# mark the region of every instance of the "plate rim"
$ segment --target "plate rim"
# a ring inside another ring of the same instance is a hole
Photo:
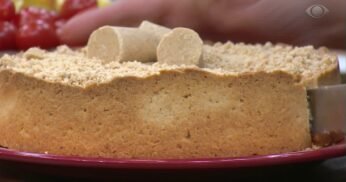
[[[96,168],[128,169],[209,169],[232,168],[236,168],[257,167],[278,165],[298,163],[317,161],[337,157],[346,156],[346,142],[328,147],[317,149],[308,150],[276,154],[252,156],[238,157],[208,158],[184,159],[124,159],[102,158],[68,156],[48,154],[36,153],[13,150],[12,149],[0,148],[0,161],[9,161],[23,163],[60,166]]]

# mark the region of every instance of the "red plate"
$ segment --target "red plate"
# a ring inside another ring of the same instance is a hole
[[[281,181],[283,176],[290,181],[308,181],[321,178],[325,174],[334,173],[334,171],[325,171],[326,169],[321,161],[335,157],[346,155],[346,144],[344,143],[316,150],[271,155],[231,158],[188,159],[180,160],[171,159],[153,160],[146,160],[94,158],[87,158],[68,156],[62,156],[22,152],[0,148],[0,181],[6,180],[33,181],[52,181],[52,179],[59,181],[63,181],[76,179],[71,181],[83,181],[91,179],[97,181],[155,181],[198,181],[205,180],[214,181],[217,179],[228,179],[225,181],[257,181],[257,179],[270,179],[273,181]],[[339,163],[345,161],[346,158],[338,158]]]
[[[0,161],[12,161],[18,163],[25,163],[45,165],[51,165],[67,167],[99,168],[120,169],[200,169],[210,169],[233,168],[255,167],[301,163],[324,160],[327,159],[346,155],[346,143],[336,145],[315,150],[268,155],[243,157],[227,158],[215,158],[193,159],[157,159],[153,160],[147,159],[120,159],[98,158],[75,157],[71,156],[63,156],[43,154],[24,152],[17,151],[8,149],[0,148]]]

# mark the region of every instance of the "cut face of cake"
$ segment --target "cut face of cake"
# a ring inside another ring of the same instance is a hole
[[[322,84],[332,84],[340,82],[336,57],[323,50],[317,50],[310,47],[295,47],[276,45],[251,45],[227,43],[213,46],[205,46],[201,66],[171,65],[149,62],[143,63],[134,61],[126,62],[107,62],[94,58],[88,58],[83,51],[73,51],[66,47],[61,47],[51,53],[36,48],[13,56],[5,55],[0,60],[0,145],[8,148],[26,151],[65,155],[122,158],[185,158],[230,157],[269,154],[303,150],[312,146],[309,128],[309,111],[307,101],[306,88],[317,87]]]

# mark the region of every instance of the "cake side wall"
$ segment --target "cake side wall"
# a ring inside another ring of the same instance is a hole
[[[263,73],[247,74],[239,76],[220,76],[195,70],[185,71],[164,71],[159,75],[146,78],[118,78],[107,84],[101,84],[85,89],[46,82],[18,74],[7,72],[0,72],[0,134],[0,145],[15,149],[36,152],[47,152],[52,154],[130,158],[177,158],[243,156],[276,153],[301,150],[312,146],[309,132],[307,102],[305,88],[295,84],[291,77],[282,73],[267,74]]]

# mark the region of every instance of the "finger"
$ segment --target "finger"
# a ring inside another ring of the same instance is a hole
[[[89,36],[94,30],[102,26],[106,25],[129,26],[134,26],[139,24],[144,19],[155,22],[159,22],[162,17],[163,19],[164,11],[165,7],[163,1],[155,0],[119,0],[111,6],[105,8],[99,9],[94,9],[81,14],[74,17],[67,22],[58,32],[60,38],[62,43],[70,45],[83,45],[86,43]]]

